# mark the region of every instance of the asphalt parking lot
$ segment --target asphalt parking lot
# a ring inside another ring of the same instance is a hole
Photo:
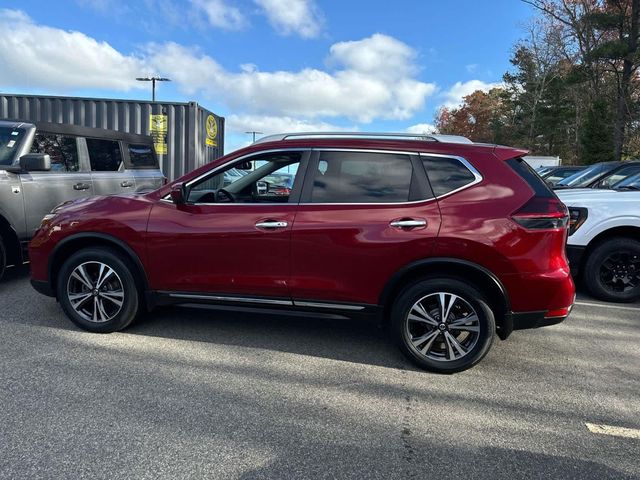
[[[514,333],[505,343],[497,340],[488,356],[474,369],[448,377],[415,370],[385,339],[384,332],[367,322],[188,308],[164,308],[119,334],[99,335],[79,331],[63,315],[55,300],[40,296],[29,287],[27,269],[10,270],[0,285],[0,478],[132,478],[301,479],[524,478],[611,479],[640,478],[640,324],[640,305],[611,306],[582,297],[568,321],[555,327]],[[605,434],[590,431],[586,423],[628,428],[622,432],[604,428]]]

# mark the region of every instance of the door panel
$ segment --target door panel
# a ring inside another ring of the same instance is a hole
[[[149,275],[153,289],[188,292],[202,292],[265,296],[288,297],[287,283],[289,272],[289,250],[292,225],[294,221],[296,206],[288,204],[257,205],[228,204],[199,206],[195,205],[178,206],[163,201],[154,206],[149,219],[148,235]],[[286,222],[288,227],[270,230],[258,228],[256,224],[267,220]]]
[[[108,195],[134,192],[136,186],[133,172],[125,169],[121,145],[119,141],[105,139],[85,138],[88,158],[91,170],[91,177],[93,181],[94,193],[97,195]]]
[[[162,200],[152,209],[148,226],[148,248],[150,280],[154,290],[219,293],[246,296],[290,298],[288,287],[290,271],[290,251],[291,229],[294,223],[304,173],[309,153],[297,151],[281,151],[259,154],[230,164],[187,184],[187,204],[178,205]],[[227,173],[240,163],[253,161],[253,169],[229,179]],[[260,191],[258,185],[267,186]]]
[[[79,139],[69,136],[38,131],[35,135],[30,149],[31,153],[44,153],[49,155],[51,159],[51,171],[45,172],[32,172],[20,174],[20,179],[24,198],[26,223],[28,237],[32,236],[40,225],[42,218],[60,203],[92,195],[93,191],[92,181],[78,149]]]
[[[293,299],[336,301],[360,304],[376,304],[387,281],[401,268],[414,261],[428,257],[432,254],[440,225],[440,212],[436,201],[432,196],[423,168],[416,156],[359,152],[355,153],[333,152],[329,154],[321,152],[311,161],[292,234],[292,275],[289,283]],[[429,200],[414,202],[414,198]]]

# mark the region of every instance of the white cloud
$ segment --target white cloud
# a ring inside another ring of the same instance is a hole
[[[407,133],[416,134],[432,134],[437,133],[437,128],[433,124],[425,123],[421,123],[410,126],[406,129]]]
[[[470,73],[475,73],[477,69],[478,65],[479,64],[467,64],[465,67],[466,71]]]
[[[278,133],[334,131],[340,131],[345,130],[352,131],[356,128],[344,128],[326,122],[318,121],[310,121],[302,119],[290,117],[283,117],[256,115],[241,115],[233,114],[226,117],[225,124],[227,131],[243,134],[247,132],[260,132],[261,134],[268,135]]]
[[[405,44],[391,37],[378,34],[360,41],[339,43],[331,47],[328,63],[336,68],[332,71],[307,68],[296,72],[286,71],[262,72],[254,65],[245,65],[237,72],[227,70],[209,56],[174,43],[150,45],[146,53],[149,62],[178,83],[187,94],[199,93],[223,102],[230,107],[257,114],[268,115],[313,118],[343,116],[366,124],[377,118],[386,119],[407,119],[423,108],[426,100],[436,89],[435,85],[417,80],[412,74],[416,69],[413,60],[415,55],[412,49]]]
[[[457,82],[448,90],[444,94],[445,101],[444,101],[442,106],[449,108],[457,108],[462,102],[464,97],[478,90],[485,92],[487,92],[493,88],[497,88],[502,86],[502,83],[497,82],[489,83],[479,80],[471,80],[466,82]]]
[[[223,29],[230,30],[238,30],[244,28],[248,23],[246,18],[241,11],[237,7],[229,5],[225,0],[191,0],[192,4],[199,10],[205,13],[208,21],[212,26]]]
[[[100,42],[82,33],[75,31],[67,31],[35,24],[24,12],[14,10],[0,9],[0,66],[0,85],[16,87],[47,88],[69,91],[75,89],[96,88],[124,91],[141,86],[136,84],[135,77],[144,74],[148,71],[142,59],[136,56],[124,55],[105,42]]]
[[[322,30],[324,21],[322,13],[313,0],[254,0],[257,5],[260,6],[263,12],[274,29],[283,35],[287,35],[296,34],[304,38],[314,38],[319,36]]]
[[[55,92],[71,92],[84,89],[101,89],[113,92],[149,87],[135,81],[135,77],[156,74],[170,77],[179,89],[187,94],[212,100],[238,114],[285,119],[278,130],[335,128],[317,119],[345,118],[355,122],[368,123],[378,119],[406,120],[424,108],[426,99],[436,91],[435,84],[422,82],[416,78],[415,52],[407,45],[392,37],[378,34],[358,41],[336,43],[331,47],[327,61],[328,69],[309,68],[296,71],[261,71],[257,65],[245,64],[234,70],[223,67],[213,58],[195,49],[174,43],[150,44],[131,54],[122,53],[107,43],[98,41],[80,32],[68,31],[37,24],[20,10],[0,10],[0,87],[12,87],[49,89]]]

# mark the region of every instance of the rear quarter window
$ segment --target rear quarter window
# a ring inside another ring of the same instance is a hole
[[[459,159],[448,157],[442,157],[426,156],[420,155],[433,190],[436,197],[444,195],[460,189],[477,181],[476,175]]]
[[[128,151],[131,168],[157,168],[158,166],[157,160],[154,153],[151,145],[137,144],[128,144]]]

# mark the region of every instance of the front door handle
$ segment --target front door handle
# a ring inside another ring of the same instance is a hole
[[[268,220],[264,220],[266,221],[261,221],[256,223],[255,226],[260,229],[266,229],[270,230],[275,229],[280,229],[285,228],[288,226],[288,222],[284,221]]]
[[[86,190],[90,189],[90,185],[85,183],[78,183],[74,185],[73,184],[73,189],[79,191]]]
[[[128,181],[124,181],[119,185],[124,188],[129,188],[134,186],[135,185],[134,182]]]
[[[427,221],[424,219],[405,218],[401,219],[390,221],[390,226],[396,228],[400,229],[421,228],[427,226]]]

